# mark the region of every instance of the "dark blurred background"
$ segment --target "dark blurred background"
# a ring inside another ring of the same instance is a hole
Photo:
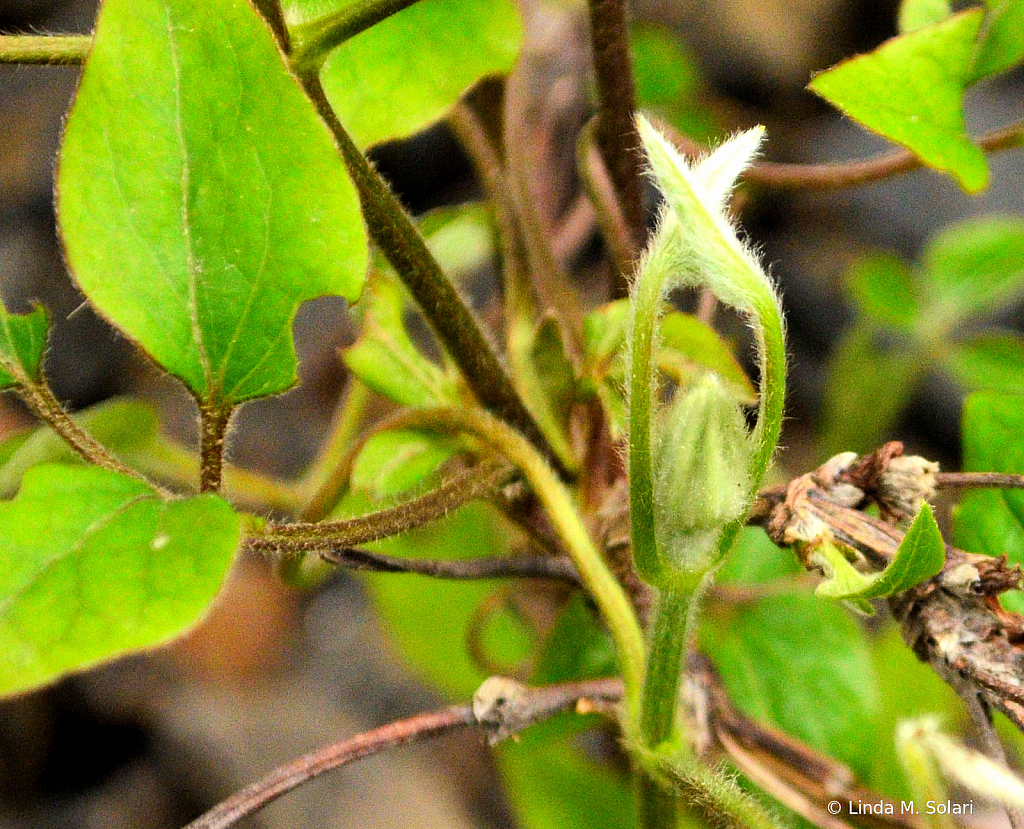
[[[58,827],[160,829],[177,826],[278,763],[327,742],[431,705],[434,697],[412,679],[387,644],[358,583],[340,573],[319,590],[303,596],[282,585],[265,562],[242,561],[225,598],[197,633],[152,657],[128,659],[12,702],[0,703],[0,828]],[[851,317],[842,278],[855,257],[874,248],[890,249],[913,260],[929,235],[953,220],[989,212],[1024,213],[1024,152],[992,156],[993,186],[981,196],[967,196],[949,179],[925,171],[832,195],[761,194],[744,214],[744,224],[781,283],[788,315],[792,359],[786,463],[796,470],[816,461],[813,440],[828,352]],[[77,69],[2,66],[0,70],[0,277],[7,306],[19,312],[35,299],[50,308],[53,324],[46,370],[58,396],[75,410],[118,394],[142,394],[160,404],[167,430],[187,441],[194,431],[194,414],[186,397],[89,310],[65,272],[53,216],[53,168],[62,122],[74,92]],[[695,55],[708,107],[725,128],[766,123],[772,160],[812,161],[862,157],[886,148],[885,143],[843,119],[804,90],[811,73],[895,34],[896,3],[841,0],[643,0],[634,11],[676,29]],[[317,782],[250,820],[251,827],[458,827],[511,825],[486,750],[474,734],[392,754]],[[346,378],[335,349],[351,340],[353,328],[341,301],[321,300],[303,307],[296,328],[303,383],[287,395],[247,406],[239,419],[232,448],[232,461],[282,475],[295,474],[314,454]],[[477,192],[469,165],[447,128],[437,127],[415,138],[376,149],[375,160],[414,212],[471,198]],[[920,386],[893,435],[948,466],[957,464],[961,389],[937,376]],[[583,20],[569,3],[554,14],[531,14],[530,40],[553,53],[551,87],[570,75],[569,90],[582,91]],[[95,13],[94,1],[0,0],[0,31],[88,32]],[[1019,72],[971,92],[968,122],[979,133],[1024,116],[1024,79]],[[30,422],[14,399],[0,399],[0,434]],[[1020,307],[1005,310],[1001,322],[1020,326]],[[583,260],[601,253],[593,241],[579,250]],[[586,97],[563,105],[587,111]]]

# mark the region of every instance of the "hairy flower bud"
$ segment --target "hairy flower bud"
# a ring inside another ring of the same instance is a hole
[[[655,428],[655,506],[660,554],[675,568],[700,569],[708,564],[721,532],[726,525],[741,517],[748,504],[751,483],[750,464],[753,448],[744,416],[734,397],[716,375],[708,373],[674,399],[661,415]]]

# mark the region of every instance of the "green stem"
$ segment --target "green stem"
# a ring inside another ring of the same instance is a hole
[[[538,499],[577,568],[583,583],[595,601],[616,644],[620,669],[623,679],[628,713],[632,721],[638,715],[640,690],[644,671],[644,642],[638,619],[623,588],[606,565],[578,513],[568,490],[543,457],[526,439],[506,423],[478,408],[412,411],[407,416],[409,424],[468,433],[495,449],[520,470]]]
[[[300,77],[304,87],[336,141],[359,193],[363,213],[371,236],[415,299],[443,345],[453,357],[478,400],[489,410],[516,428],[553,463],[563,477],[569,475],[515,388],[473,315],[428,249],[424,240],[385,182],[353,142],[333,111],[317,78],[307,75]]]
[[[0,64],[61,65],[74,65],[83,63],[91,47],[92,35],[1,35],[0,40]]]

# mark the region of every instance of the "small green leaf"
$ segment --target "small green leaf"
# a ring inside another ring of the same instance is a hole
[[[751,404],[757,401],[757,393],[749,378],[724,340],[711,327],[694,315],[675,312],[670,312],[663,317],[660,325],[661,343],[657,355],[657,362],[660,369],[678,382],[685,382],[693,379],[704,370],[710,370],[721,378],[740,402]]]
[[[75,104],[67,121],[59,165],[58,202],[61,230],[72,271],[87,297],[98,309],[204,401],[224,406],[286,390],[296,379],[291,325],[300,302],[325,294],[340,294],[353,301],[362,290],[367,259],[366,238],[356,194],[331,136],[285,64],[265,23],[247,0],[103,0]]]
[[[18,384],[19,378],[23,377],[32,382],[39,382],[41,378],[41,365],[46,343],[47,329],[47,312],[41,305],[25,315],[10,314],[0,303],[0,390],[10,388]]]
[[[372,277],[359,307],[363,319],[358,340],[343,352],[343,359],[353,374],[374,391],[402,405],[418,407],[456,403],[459,399],[457,381],[422,354],[409,337],[404,321],[405,295],[400,283],[378,272]]]
[[[912,331],[920,311],[914,272],[904,261],[890,254],[874,254],[856,263],[847,276],[847,288],[860,313],[874,321],[907,332]]]
[[[871,53],[852,58],[816,76],[808,87],[813,91],[868,128],[910,149],[927,165],[953,175],[968,192],[979,192],[988,185],[988,165],[983,151],[970,140],[965,129],[962,102],[964,90],[971,81],[976,42],[984,17],[982,9],[974,9],[890,40]]]
[[[907,33],[940,22],[948,17],[951,13],[951,6],[949,0],[904,0],[900,5],[898,16],[898,28],[901,33]]]
[[[928,367],[928,358],[910,343],[899,340],[887,345],[869,326],[857,325],[842,336],[829,359],[824,398],[822,442],[826,456],[841,451],[863,452],[873,449],[887,434],[910,399],[918,382]]]
[[[863,738],[877,712],[879,694],[867,644],[860,628],[839,605],[803,592],[770,593],[760,600],[730,605],[721,602],[709,604],[701,633],[702,643],[717,667],[732,699],[749,716],[775,725],[826,754],[837,757],[859,771],[867,767],[876,748]],[[768,583],[800,571],[792,553],[775,547],[761,530],[745,529],[722,572],[722,583]]]
[[[859,599],[884,598],[904,591],[939,573],[945,560],[945,546],[942,536],[929,505],[925,503],[901,542],[893,559],[882,572],[868,575],[858,572],[842,559],[847,567],[834,570],[832,577],[816,586],[816,594],[838,599]]]
[[[943,361],[943,367],[960,383],[972,391],[997,391],[1020,394],[1024,394],[1024,339],[1014,334],[986,333],[952,344],[950,352]]]
[[[466,90],[483,76],[509,73],[518,53],[522,27],[514,5],[508,0],[421,0],[348,40],[330,54],[321,75],[325,91],[341,121],[360,148],[416,133],[441,118]],[[285,4],[291,23],[354,5],[358,0],[291,0]]]
[[[122,459],[130,459],[152,448],[158,433],[158,416],[151,405],[140,400],[116,399],[103,402],[75,415],[74,419],[116,456]],[[18,487],[24,474],[30,467],[43,463],[84,463],[81,457],[69,447],[65,441],[46,426],[38,426],[20,435],[11,436],[0,445],[0,457],[7,456],[0,469],[0,496],[6,497],[14,493]],[[5,448],[17,441],[17,448],[7,454]]]
[[[406,491],[424,481],[459,450],[458,441],[431,433],[408,430],[389,430],[370,436],[354,461],[350,481],[351,486],[357,490],[368,493],[376,500],[386,499]]]
[[[977,80],[1008,70],[1019,64],[1024,58],[1024,0],[985,0],[989,12],[973,65],[972,79]]]
[[[1024,296],[1024,220],[1016,217],[987,216],[965,221],[946,228],[929,242],[921,258],[926,283],[922,286],[928,298],[927,316],[937,324],[949,328],[962,321],[1003,306]]]
[[[644,110],[654,112],[684,134],[703,144],[721,136],[721,129],[707,107],[700,106],[701,83],[697,63],[671,28],[660,24],[645,21],[630,26],[630,39],[638,102]]]
[[[197,622],[218,593],[239,543],[240,521],[227,504],[212,494],[186,500],[162,501],[136,479],[98,468],[45,465],[28,470],[16,499],[0,504],[0,648],[0,695],[6,696],[50,682],[63,675],[130,652],[152,647],[175,638]]]
[[[980,391],[967,398],[963,412],[963,461],[965,470],[1024,474],[1024,396]],[[1024,492],[1010,489],[980,489],[967,492],[954,512],[954,542],[966,550],[994,555],[1007,555],[1011,564],[1024,564]],[[1024,600],[1018,592],[1003,594],[1002,601],[1012,609],[1024,613]]]

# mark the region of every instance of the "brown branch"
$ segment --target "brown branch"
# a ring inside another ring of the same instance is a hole
[[[416,559],[377,553],[358,548],[336,545],[323,540],[311,539],[266,538],[249,540],[245,545],[248,550],[286,555],[301,553],[318,555],[328,562],[352,569],[375,572],[416,574],[450,580],[470,580],[508,578],[538,578],[560,580],[580,584],[579,576],[571,560],[566,557],[554,557],[539,555],[516,555],[500,557],[483,557],[463,559]]]
[[[397,721],[307,754],[275,769],[261,780],[243,789],[189,824],[185,829],[226,829],[276,799],[320,775],[358,760],[375,755],[394,747],[421,741],[457,731],[478,724],[472,709],[469,705],[458,705]]]
[[[265,535],[252,540],[273,542],[304,541],[343,547],[369,543],[396,535],[424,525],[444,516],[471,501],[492,495],[516,477],[516,472],[510,466],[495,459],[487,459],[472,469],[462,472],[431,491],[390,508],[345,520],[313,523],[267,523]]]
[[[635,127],[636,94],[631,62],[625,0],[589,0],[591,38],[598,103],[598,118],[595,140],[604,158],[610,177],[619,196],[623,213],[632,230],[632,236],[642,242],[645,238],[645,218],[642,200],[642,166],[639,137]],[[623,297],[626,292],[626,278],[621,274],[615,294]]]
[[[938,488],[1024,488],[1024,475],[1020,474],[989,472],[940,472],[935,475]]]
[[[588,700],[617,700],[622,694],[621,682],[617,680],[598,680],[530,689],[507,679],[495,678],[484,682],[471,705],[457,705],[394,722],[307,754],[275,769],[262,779],[233,795],[188,825],[185,829],[226,829],[281,796],[327,772],[398,746],[419,742],[475,726],[482,727],[492,743],[562,712],[570,710]]]
[[[909,150],[899,149],[861,160],[815,164],[780,163],[763,161],[756,163],[746,170],[742,176],[745,181],[778,189],[798,189],[811,190],[834,189],[867,184],[919,169],[925,166],[923,161]],[[993,153],[1024,146],[1024,122],[1017,122],[978,137],[975,142],[984,152]],[[657,125],[684,154],[694,156],[706,152],[705,148],[664,121],[656,120]]]

